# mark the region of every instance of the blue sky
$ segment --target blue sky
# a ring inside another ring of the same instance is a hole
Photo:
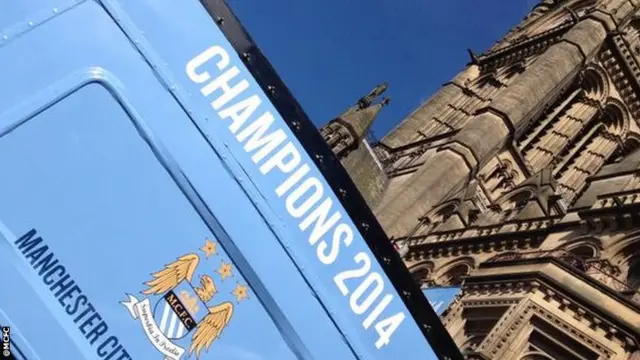
[[[477,54],[485,51],[521,20],[537,1],[533,0],[317,0],[227,0],[230,5],[316,125],[322,125],[350,106],[378,83],[388,80],[390,87],[386,94],[391,98],[391,104],[380,115],[373,127],[375,134],[380,137],[389,131],[468,63],[469,57],[466,49],[471,47]]]

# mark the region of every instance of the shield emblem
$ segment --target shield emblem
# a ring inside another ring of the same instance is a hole
[[[185,280],[180,283],[173,289],[164,294],[162,298],[158,300],[154,309],[154,318],[159,327],[160,331],[169,339],[176,340],[182,338],[192,331],[203,318],[207,315],[208,311],[207,306],[197,294],[195,290],[191,284]]]

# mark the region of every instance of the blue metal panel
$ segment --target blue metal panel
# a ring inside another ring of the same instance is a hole
[[[0,179],[0,272],[13,275],[3,285],[12,290],[0,292],[0,320],[11,324],[19,336],[16,343],[26,358],[181,358],[193,350],[205,358],[330,359],[368,358],[381,359],[409,356],[436,357],[386,276],[323,177],[198,1],[185,1],[177,8],[174,3],[154,1],[89,1],[63,2],[25,1],[0,17],[0,34],[10,34],[0,45],[0,159],[3,175]],[[249,86],[221,105],[221,91],[211,91],[213,80],[238,68],[234,82],[245,80]],[[248,135],[266,111],[274,118],[264,135],[279,133],[285,140],[271,148]],[[236,128],[230,129],[230,108],[253,95],[258,99],[251,114],[235,109]],[[317,200],[300,190],[302,183],[323,191]],[[268,168],[279,155],[289,154],[276,167]],[[208,306],[206,317],[198,311]],[[290,159],[300,157],[294,168]]]
[[[429,302],[433,308],[435,312],[439,315],[443,314],[455,299],[457,295],[461,293],[461,288],[458,286],[451,287],[440,287],[424,289],[423,291]]]

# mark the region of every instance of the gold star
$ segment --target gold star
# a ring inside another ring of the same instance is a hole
[[[232,265],[231,263],[227,264],[222,261],[220,268],[216,271],[221,277],[222,281],[223,280],[228,277],[232,277],[233,276],[232,271]]]
[[[204,245],[200,248],[206,255],[207,260],[212,254],[217,255],[216,243],[208,239],[207,239]]]
[[[249,287],[238,284],[232,293],[232,295],[236,296],[238,302],[239,302],[248,298],[248,288]]]

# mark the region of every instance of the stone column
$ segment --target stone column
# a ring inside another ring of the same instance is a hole
[[[598,107],[594,104],[579,100],[571,105],[565,113],[558,118],[557,123],[551,125],[545,135],[541,136],[534,146],[523,154],[525,159],[529,164],[531,173],[536,173],[549,165],[576,137],[580,132],[598,113]]]
[[[389,236],[401,236],[415,226],[419,218],[452,191],[455,185],[465,178],[470,178],[484,162],[496,154],[512,136],[525,130],[530,121],[537,116],[545,105],[551,103],[560,91],[571,83],[577,74],[583,67],[586,60],[593,58],[606,37],[607,33],[602,23],[594,19],[586,19],[576,25],[557,43],[552,46],[545,52],[503,92],[501,96],[495,99],[484,112],[477,114],[450,142],[439,149],[408,182],[404,190],[379,211],[379,219]]]
[[[575,200],[577,194],[580,194],[585,185],[588,177],[598,172],[605,163],[617,148],[618,144],[614,136],[601,131],[591,142],[587,143],[585,150],[579,153],[575,161],[562,175],[558,181],[561,192],[567,204],[572,204]]]

